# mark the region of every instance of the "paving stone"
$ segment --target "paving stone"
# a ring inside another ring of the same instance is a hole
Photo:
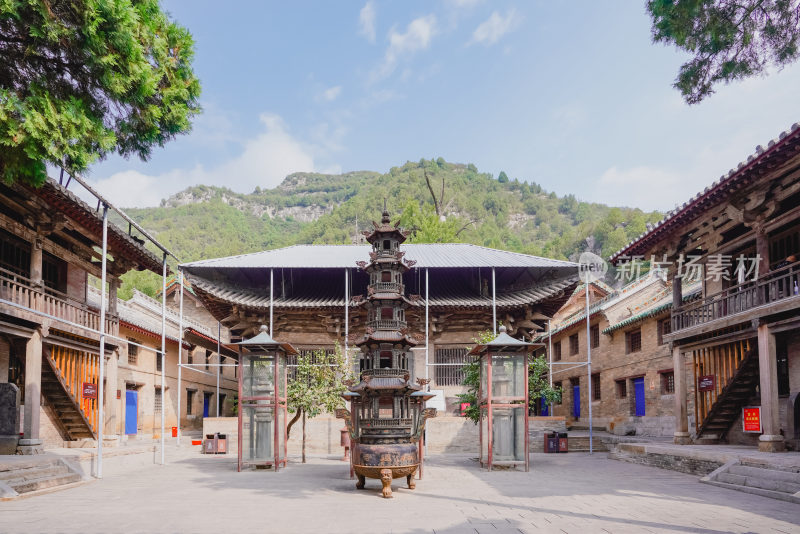
[[[190,450],[169,451],[168,464],[121,472],[108,469],[105,479],[62,492],[0,504],[0,532],[55,532],[165,532],[352,533],[354,524],[363,527],[356,530],[421,534],[454,534],[484,532],[613,532],[800,532],[800,509],[797,505],[698,483],[695,476],[607,459],[604,454],[536,455],[535,467],[528,473],[512,471],[487,473],[465,456],[434,456],[427,458],[425,476],[412,492],[395,481],[393,500],[379,498],[380,483],[368,479],[366,491],[356,490],[344,462],[312,457],[306,465],[292,462],[286,470],[236,472],[233,457],[201,456]]]

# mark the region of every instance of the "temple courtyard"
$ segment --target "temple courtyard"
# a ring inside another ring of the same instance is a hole
[[[501,470],[489,472],[478,468],[475,458],[459,455],[435,455],[426,460],[424,477],[412,492],[395,480],[393,500],[380,498],[380,481],[368,480],[366,489],[358,492],[348,474],[347,464],[336,459],[313,457],[304,465],[293,460],[285,470],[236,472],[235,456],[200,456],[197,447],[169,448],[166,466],[120,460],[106,464],[105,478],[57,492],[0,503],[0,531],[5,533],[72,532],[318,532],[489,533],[552,532],[697,532],[709,534],[733,532],[800,532],[800,505],[698,483],[697,476],[611,460],[606,453],[531,454],[531,472]]]

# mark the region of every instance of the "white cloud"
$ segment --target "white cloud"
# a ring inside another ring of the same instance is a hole
[[[448,0],[445,2],[455,8],[462,9],[469,9],[481,3],[484,0]]]
[[[372,81],[376,81],[390,75],[396,68],[399,61],[429,47],[432,39],[437,30],[437,20],[434,14],[429,15],[415,19],[408,25],[404,33],[400,33],[393,29],[389,32],[389,44],[381,66],[372,74]]]
[[[156,175],[149,175],[133,170],[118,172],[107,178],[92,181],[93,185],[114,204],[123,207],[142,207],[158,205],[162,199],[187,187],[199,184],[223,186],[242,192],[250,192],[257,186],[264,188],[276,187],[289,173],[315,171],[315,149],[301,142],[290,134],[280,116],[266,113],[259,116],[264,129],[259,135],[244,142],[240,154],[218,166],[207,169],[201,165],[190,168],[180,168]]]
[[[359,33],[365,36],[370,43],[375,43],[376,39],[376,31],[375,27],[376,17],[376,11],[373,2],[369,0],[360,11],[359,16],[359,26],[360,28]]]
[[[495,44],[503,36],[517,28],[521,21],[521,17],[517,15],[516,9],[512,8],[503,17],[496,11],[493,12],[488,19],[483,22],[477,27],[473,33],[472,38],[469,44],[476,43],[480,43],[489,46]]]
[[[337,99],[340,95],[342,90],[342,86],[333,86],[323,91],[321,95],[320,94],[320,99],[324,101],[331,102]]]
[[[637,207],[646,210],[661,210],[670,209],[676,203],[684,200],[686,187],[692,181],[691,177],[666,170],[648,166],[640,166],[627,169],[620,169],[615,166],[606,170],[600,178],[595,193],[592,197],[593,201],[605,202],[611,205]]]

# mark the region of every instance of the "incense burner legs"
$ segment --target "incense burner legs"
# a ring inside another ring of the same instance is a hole
[[[392,493],[391,484],[393,476],[391,469],[382,469],[380,472],[380,476],[382,484],[382,494],[384,498],[393,498]]]
[[[418,467],[418,463],[413,465],[399,466],[373,466],[355,465],[354,468],[357,478],[356,489],[364,489],[366,478],[380,479],[382,486],[382,496],[385,498],[392,498],[392,493],[391,484],[393,479],[405,478],[409,489],[415,489],[415,483],[414,476]]]

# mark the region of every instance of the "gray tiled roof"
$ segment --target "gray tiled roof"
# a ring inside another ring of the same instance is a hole
[[[305,286],[297,289],[295,293],[287,297],[275,296],[272,304],[276,307],[297,307],[304,308],[343,307],[345,302],[341,288],[320,283],[318,286]],[[268,292],[236,287],[219,282],[211,282],[199,277],[189,275],[195,288],[217,298],[251,308],[269,309],[270,299]],[[497,307],[505,307],[531,305],[557,295],[564,290],[573,286],[577,280],[577,276],[545,283],[540,286],[496,294]],[[454,283],[449,285],[439,285],[435,287],[437,294],[430,296],[430,307],[482,307],[489,308],[493,305],[491,295],[485,296],[469,292],[468,289]],[[414,303],[419,306],[425,306],[425,298],[421,298]]]
[[[205,260],[182,264],[188,271],[205,268],[354,268],[357,261],[368,259],[369,245],[295,245],[289,247],[236,256]],[[399,248],[406,253],[405,260],[417,261],[415,267],[419,268],[522,267],[578,268],[576,263],[539,257],[530,255],[494,249],[463,243],[436,243],[434,244],[404,244]]]

